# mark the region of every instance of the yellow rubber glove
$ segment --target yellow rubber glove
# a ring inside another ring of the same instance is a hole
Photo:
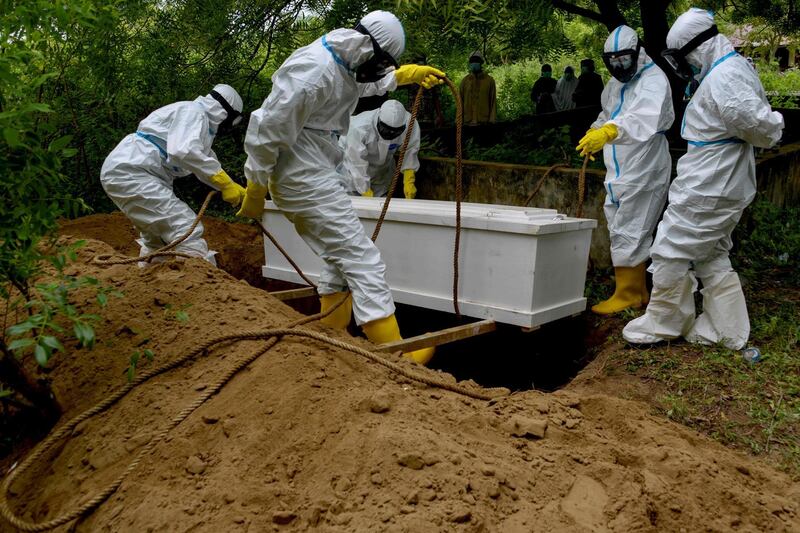
[[[371,188],[362,193],[362,196],[367,197],[373,197],[374,195],[374,193],[372,189]]]
[[[605,144],[615,139],[618,134],[618,128],[612,123],[607,123],[599,128],[588,130],[584,137],[580,140],[576,149],[583,156],[590,155],[601,150]]]
[[[264,201],[268,191],[267,187],[259,185],[253,182],[248,182],[241,208],[236,214],[238,216],[259,219],[263,213],[264,209]]]
[[[241,202],[245,193],[245,188],[232,180],[224,170],[220,170],[218,173],[210,177],[210,181],[220,189],[224,201],[234,206],[238,206]]]
[[[416,196],[417,190],[415,186],[415,174],[414,170],[408,169],[403,171],[404,195],[406,199],[414,199]]]
[[[418,84],[422,85],[426,90],[445,82],[443,78],[447,75],[442,71],[431,66],[423,65],[408,64],[400,66],[395,72],[396,79],[398,85]]]

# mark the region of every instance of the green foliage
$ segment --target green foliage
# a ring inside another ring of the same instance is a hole
[[[134,380],[137,367],[142,357],[146,358],[148,362],[152,362],[155,356],[154,352],[149,349],[145,349],[141,351],[138,350],[134,351],[130,358],[129,362],[129,366],[126,372],[127,378],[130,383]]]
[[[780,72],[779,68],[774,64],[758,63],[758,69],[759,77],[769,98],[770,102],[773,107],[789,108],[800,108],[800,69],[795,68]]]
[[[56,270],[55,281],[37,284],[28,297],[17,301],[25,311],[26,319],[8,328],[6,334],[9,340],[8,349],[14,352],[19,359],[26,353],[32,353],[36,362],[43,368],[56,351],[64,352],[64,346],[58,337],[75,339],[79,347],[92,349],[96,341],[93,325],[100,318],[97,314],[81,313],[69,299],[76,290],[89,287],[95,290],[97,304],[103,309],[107,304],[109,295],[121,297],[121,293],[110,287],[101,286],[96,278],[88,277],[78,277],[65,274],[64,267],[71,261],[76,260],[75,250],[84,243],[80,241],[60,252],[47,258]]]
[[[543,166],[547,166],[557,163],[566,163],[572,166],[578,166],[582,165],[582,160],[575,151],[570,138],[568,126],[546,130],[539,135],[534,145],[525,143],[525,139],[531,137],[525,133],[526,127],[522,125],[518,130],[505,136],[501,141],[487,147],[482,147],[470,141],[465,144],[464,151],[468,159]]]
[[[800,208],[780,208],[762,198],[753,204],[746,212],[746,220],[737,227],[734,240],[739,244],[736,255],[736,266],[748,277],[757,278],[766,274],[774,279],[779,276],[794,284],[800,284],[800,270],[796,267],[800,259]]]
[[[177,310],[171,304],[167,304],[164,309],[164,315],[166,319],[171,320],[175,320],[183,324],[187,323],[190,319],[189,315],[186,311],[193,306],[190,304],[184,304],[180,306]]]

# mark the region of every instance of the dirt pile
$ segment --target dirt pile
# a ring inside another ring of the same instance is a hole
[[[271,531],[321,528],[326,531],[649,531],[746,530],[797,531],[800,527],[800,487],[786,476],[680,426],[649,415],[643,404],[588,392],[517,393],[492,402],[478,401],[406,380],[357,355],[316,341],[288,338],[254,362],[168,436],[107,502],[75,526],[77,531]],[[98,329],[99,345],[91,352],[77,351],[61,358],[50,374],[67,419],[94,404],[104,395],[124,383],[130,354],[147,346],[155,352],[155,365],[175,358],[208,339],[227,333],[282,326],[300,316],[270,295],[198,260],[174,261],[139,270],[136,266],[95,267],[87,262],[94,255],[111,251],[104,243],[89,241],[74,272],[93,276],[124,291],[124,298],[112,300]],[[175,369],[140,386],[109,411],[85,423],[54,455],[51,465],[25,476],[14,488],[13,506],[26,518],[42,521],[68,510],[115,478],[160,428],[238,360],[259,349],[263,342],[248,341],[217,346],[192,364]],[[308,328],[367,347],[364,342],[312,323]]]

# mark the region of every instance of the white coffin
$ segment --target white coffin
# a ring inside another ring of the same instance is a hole
[[[459,304],[461,313],[468,316],[532,328],[585,310],[584,288],[592,230],[597,224],[596,220],[571,218],[548,209],[482,204],[463,203],[461,243],[459,266]],[[387,266],[387,279],[396,302],[452,313],[453,245],[455,230],[455,202],[393,199],[376,243]],[[292,225],[269,200],[262,221],[308,277],[316,281],[323,264],[299,236]],[[264,238],[266,264],[263,268],[264,277],[304,284],[301,278],[268,239]],[[369,236],[372,232],[381,210],[384,198],[353,197],[352,202]]]

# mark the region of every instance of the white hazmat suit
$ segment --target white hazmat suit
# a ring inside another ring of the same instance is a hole
[[[147,254],[175,240],[187,231],[197,216],[192,209],[173,193],[173,179],[191,174],[214,189],[220,188],[209,180],[223,169],[211,147],[219,126],[227,117],[227,113],[221,104],[209,94],[190,101],[181,101],[157,109],[140,122],[136,132],[126,136],[107,157],[102,167],[100,179],[104,190],[115,204],[132,222],[140,234],[140,256]],[[216,264],[214,255],[203,238],[204,228],[201,222],[189,237],[175,248],[176,251],[199,257]],[[231,86],[220,84],[213,88],[236,111],[241,112],[243,106],[241,97]]]
[[[602,110],[591,128],[598,128],[609,122],[617,127],[617,137],[604,146],[603,155],[607,171],[604,183],[607,194],[604,209],[610,234],[612,262],[614,266],[638,266],[648,259],[653,234],[665,202],[670,179],[671,163],[668,143],[664,134],[672,125],[674,118],[670,87],[667,77],[642,48],[639,52],[637,73],[629,82],[623,83],[613,77],[608,81],[601,96]],[[605,52],[637,48],[638,34],[629,26],[621,26],[612,31],[605,43]]]
[[[410,115],[398,100],[389,100],[378,109],[363,112],[352,117],[347,135],[340,138],[340,145],[343,151],[343,161],[339,168],[348,190],[362,194],[371,189],[375,197],[379,197],[387,194],[396,165],[394,156],[401,146],[407,131],[392,139],[384,139],[378,132],[378,119],[393,128],[404,125],[408,128]],[[400,171],[411,170],[415,172],[420,168],[418,154],[420,143],[420,125],[415,121]]]
[[[353,298],[353,313],[359,325],[392,315],[395,309],[390,289],[385,280],[385,266],[375,245],[366,234],[343,185],[342,178],[335,170],[341,159],[338,136],[347,134],[351,116],[359,97],[384,93],[397,87],[393,72],[375,83],[357,83],[351,72],[352,66],[360,65],[374,54],[370,37],[349,29],[337,29],[293,53],[272,76],[272,91],[261,107],[252,113],[245,141],[245,150],[248,155],[244,170],[249,182],[268,187],[272,200],[294,224],[298,233],[315,253],[327,263],[320,275],[317,291],[324,295],[351,290]],[[375,34],[377,26],[368,28],[385,50],[397,57],[404,51],[404,35],[399,20],[397,24],[382,24],[383,38]]]
[[[756,194],[754,147],[772,147],[781,139],[784,117],[771,110],[758,76],[744,58],[738,55],[726,37],[716,34],[686,55],[687,62],[699,73],[696,77],[700,84],[687,107],[681,130],[688,143],[687,153],[679,160],[676,178],[670,187],[668,208],[659,226],[652,251],[653,292],[646,313],[627,324],[623,331],[624,338],[633,343],[651,343],[683,336],[689,341],[706,344],[721,343],[732,349],[744,348],[748,340],[750,328],[745,300],[740,281],[730,262],[731,235],[743,212]],[[693,8],[678,18],[667,36],[668,48],[679,48],[714,24],[713,16],[705,10]],[[693,293],[696,288],[695,273],[703,285],[703,312],[696,320]]]

